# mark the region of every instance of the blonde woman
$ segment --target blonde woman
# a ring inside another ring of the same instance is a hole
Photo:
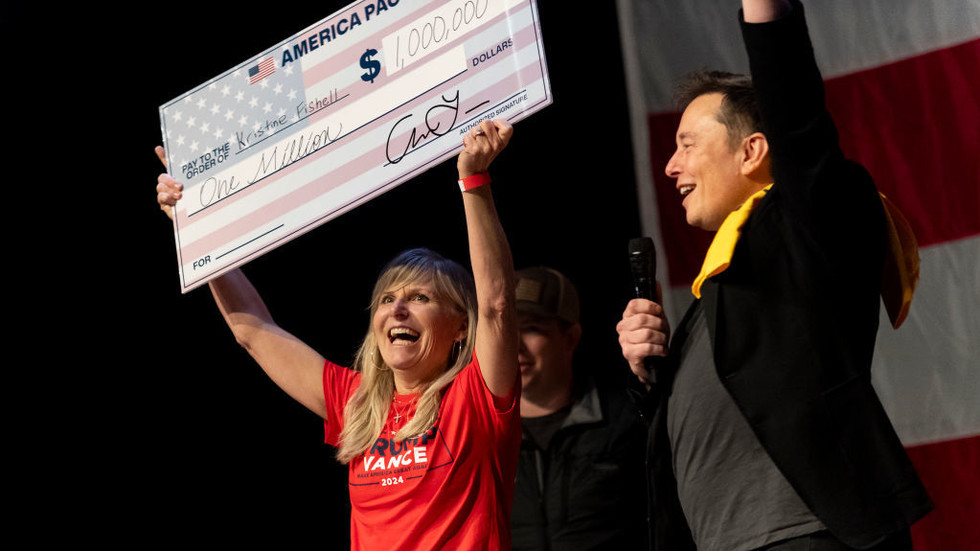
[[[371,302],[371,323],[352,369],[337,366],[276,325],[257,292],[241,271],[233,271],[209,283],[215,301],[236,338],[264,370],[289,395],[324,419],[326,442],[338,447],[337,459],[349,465],[352,548],[357,549],[510,549],[510,511],[520,435],[516,321],[511,254],[493,202],[486,169],[509,141],[513,128],[504,120],[485,122],[465,136],[456,167],[467,190],[462,192],[473,276],[459,265],[425,249],[406,251],[391,261],[377,281]],[[171,217],[182,186],[164,173],[158,179],[158,204]]]

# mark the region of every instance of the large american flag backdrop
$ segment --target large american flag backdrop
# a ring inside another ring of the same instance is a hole
[[[980,3],[975,0],[815,0],[804,3],[816,55],[825,79],[828,107],[838,126],[844,152],[866,165],[882,192],[905,212],[920,245],[921,275],[908,320],[894,331],[883,311],[872,374],[875,386],[912,460],[936,503],[936,509],[912,528],[916,550],[980,550],[980,98]],[[662,171],[674,148],[674,134],[680,115],[671,102],[672,87],[682,74],[704,67],[747,73],[748,66],[737,22],[738,3],[731,0],[617,0],[629,95],[642,229],[657,243],[659,272],[669,314],[676,321],[691,300],[690,287],[711,235],[688,227],[673,182]]]

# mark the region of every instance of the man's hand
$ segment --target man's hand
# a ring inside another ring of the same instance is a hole
[[[650,384],[650,374],[643,363],[646,358],[652,356],[666,356],[669,337],[669,327],[664,310],[660,304],[644,299],[634,299],[629,302],[617,327],[619,335],[619,341],[624,357],[628,362],[633,373],[645,384]]]
[[[792,9],[788,0],[743,0],[742,3],[744,21],[748,23],[762,23],[776,20],[790,12]]]

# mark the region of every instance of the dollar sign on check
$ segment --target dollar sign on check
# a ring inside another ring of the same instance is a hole
[[[377,50],[369,48],[360,58],[360,66],[368,71],[361,75],[362,80],[371,82],[373,85],[373,82],[380,72],[381,65],[379,61],[373,59],[373,56],[377,54]]]

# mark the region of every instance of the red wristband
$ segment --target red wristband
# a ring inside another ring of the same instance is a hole
[[[468,191],[487,184],[491,182],[490,175],[486,172],[481,172],[459,179],[458,182],[461,192]]]

